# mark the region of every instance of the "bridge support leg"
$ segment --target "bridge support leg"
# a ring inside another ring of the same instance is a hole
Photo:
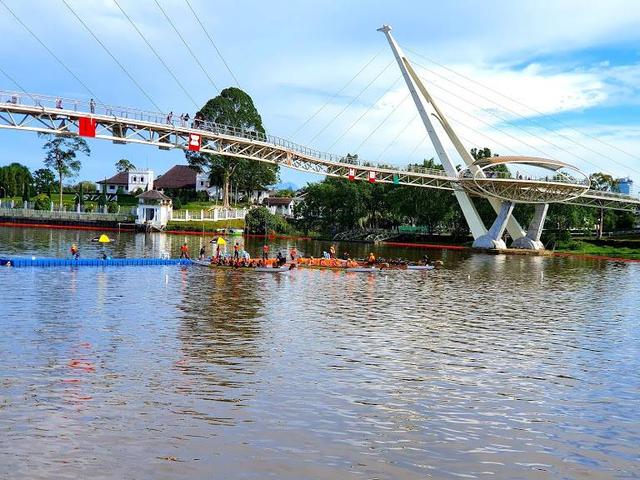
[[[488,233],[477,238],[473,243],[473,248],[492,249],[506,249],[506,245],[502,237],[504,233],[514,208],[514,202],[503,201],[498,214]]]
[[[535,210],[535,214],[530,224],[525,236],[515,239],[510,247],[514,248],[536,250],[544,250],[544,245],[540,240],[549,206],[549,204],[537,204]]]

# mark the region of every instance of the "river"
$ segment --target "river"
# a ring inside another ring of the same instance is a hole
[[[237,479],[596,478],[638,478],[640,471],[640,264],[565,258],[499,256],[429,250],[430,257],[445,261],[445,269],[428,272],[391,271],[377,276],[304,270],[277,275],[209,270],[201,267],[45,268],[0,268],[2,335],[0,339],[0,478]],[[79,243],[83,257],[97,254],[91,232],[0,227],[0,254],[66,256],[71,242]],[[167,251],[175,255],[186,238],[193,253],[209,238],[121,233],[109,247],[114,256],[156,256]],[[328,244],[280,240],[272,243],[272,250],[296,243],[300,250],[317,256]],[[419,258],[425,250],[375,249],[378,255]],[[362,257],[371,246],[339,245]],[[247,249],[254,255],[260,251],[261,240],[247,240]]]

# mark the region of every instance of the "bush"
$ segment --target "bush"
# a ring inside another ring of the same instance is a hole
[[[84,204],[84,210],[86,213],[90,213],[95,211],[96,209],[96,205],[92,202],[88,202]]]
[[[182,207],[182,203],[179,197],[175,197],[177,198],[173,199],[173,208],[176,210],[180,210]]]
[[[51,201],[48,195],[41,193],[35,197],[34,205],[34,209],[37,210],[50,210],[51,206]]]
[[[245,221],[249,232],[257,234],[265,234],[273,232],[287,234],[291,232],[291,227],[288,223],[282,216],[271,214],[266,207],[256,207],[258,208],[251,209],[246,216]]]
[[[109,202],[108,201],[107,208],[108,213],[118,213],[119,211],[119,206],[117,202],[113,201]]]

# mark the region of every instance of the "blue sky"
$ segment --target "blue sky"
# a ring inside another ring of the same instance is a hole
[[[436,2],[430,1],[325,1],[309,2],[275,1],[212,2],[189,0],[246,92],[254,98],[268,132],[335,153],[357,152],[363,158],[401,165],[435,155],[410,100],[383,35],[375,30],[383,23],[391,24],[397,41],[404,47],[467,146],[488,146],[500,153],[547,155],[574,164],[589,172],[599,170],[640,179],[640,2],[634,1],[477,1]],[[62,0],[3,0],[103,102],[150,110],[154,108],[65,7]],[[67,1],[163,110],[192,113],[197,109],[149,50],[111,0]],[[5,41],[0,43],[1,66],[29,92],[85,99],[91,95],[50,56],[0,5],[0,23]],[[217,93],[152,0],[118,0],[200,106]],[[92,156],[83,160],[82,179],[96,180],[113,174],[113,162],[123,157],[160,174],[176,163],[184,163],[184,153],[160,151],[146,146],[120,146],[92,140]],[[183,0],[159,0],[217,85],[223,88],[234,83]],[[29,133],[0,131],[0,163],[19,161],[34,169],[42,166],[42,140]],[[281,179],[301,185],[318,177],[282,169]],[[0,88],[13,91],[16,87],[0,74]],[[371,63],[340,94],[335,95],[372,58]],[[329,100],[323,110],[297,132],[295,131]],[[490,88],[471,83],[469,77]],[[465,76],[453,74],[442,65]]]

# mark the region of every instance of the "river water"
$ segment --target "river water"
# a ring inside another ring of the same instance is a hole
[[[0,269],[0,314],[0,478],[237,479],[596,478],[639,478],[640,470],[640,264],[559,258],[497,256],[431,251],[428,255],[445,260],[444,270],[427,272],[394,271],[376,276],[303,270],[281,275],[217,271],[199,267],[49,268]],[[70,243],[78,242],[84,257],[97,254],[87,232],[0,228],[0,254],[66,256]],[[186,237],[193,252],[209,239],[168,235],[114,234],[113,256],[153,256],[177,250]],[[327,244],[298,242],[298,248],[316,256]],[[424,250],[376,251],[386,256],[422,256]],[[257,255],[262,241],[247,241],[247,250]],[[342,246],[363,257],[366,246]],[[279,240],[271,249],[293,243]]]

